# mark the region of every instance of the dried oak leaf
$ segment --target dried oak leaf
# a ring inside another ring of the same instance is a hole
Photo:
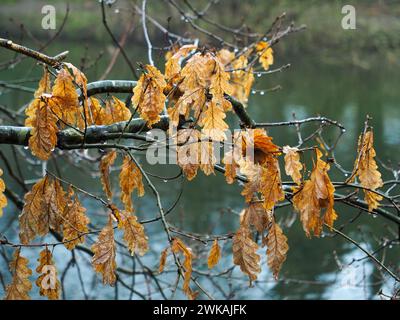
[[[18,248],[14,253],[14,257],[10,264],[10,269],[13,274],[13,276],[11,284],[7,285],[5,292],[4,300],[30,300],[29,291],[33,288],[29,278],[32,274],[32,270],[30,270],[28,266],[29,260],[20,255],[21,248]]]
[[[163,110],[165,106],[166,97],[164,93],[164,88],[167,86],[164,77],[158,69],[150,65],[146,65],[145,68],[146,73],[142,74],[135,87],[133,90],[132,104],[133,108],[137,108],[141,118],[145,120],[149,126],[158,122],[160,118],[160,114]]]
[[[199,292],[195,292],[190,288],[190,284],[192,272],[192,261],[193,257],[191,249],[186,247],[186,245],[178,238],[174,238],[172,244],[171,249],[175,254],[181,252],[184,258],[183,266],[184,270],[184,274],[183,276],[184,278],[183,291],[187,296],[190,300],[195,300]]]
[[[165,267],[166,263],[167,256],[169,251],[169,247],[166,248],[161,252],[159,266],[158,272],[161,273],[162,273]]]
[[[58,120],[56,115],[51,108],[50,103],[50,98],[46,96],[42,96],[39,102],[35,104],[36,110],[32,111],[33,117],[29,117],[27,121],[32,126],[31,135],[28,142],[32,154],[41,160],[48,160],[51,154],[55,148],[57,143],[57,135],[58,131],[57,122]]]
[[[112,190],[111,192],[109,173],[110,166],[112,166],[116,159],[117,155],[117,154],[116,150],[112,150],[103,156],[100,161],[99,168],[101,175],[100,177],[103,188],[106,194],[108,199],[112,199]]]
[[[39,264],[37,268],[36,267],[36,272],[40,274],[36,281],[36,285],[40,288],[39,292],[41,296],[46,296],[50,300],[56,300],[60,299],[61,288],[61,284],[57,276],[57,270],[53,260],[52,252],[46,248],[40,252],[40,255],[38,260]]]
[[[317,160],[311,175],[310,180],[306,180],[303,186],[294,188],[294,194],[293,201],[294,207],[300,214],[300,219],[303,225],[303,227],[308,237],[312,233],[317,236],[319,236],[322,230],[322,226],[324,222],[329,226],[332,227],[334,222],[337,218],[337,214],[334,208],[334,193],[335,189],[327,173],[329,170],[330,166],[322,160],[321,161],[322,153],[316,148]],[[320,214],[322,209],[325,209],[324,216],[321,218]]]
[[[284,235],[280,226],[273,221],[270,226],[268,231],[268,235],[266,237],[265,242],[267,246],[267,255],[268,257],[267,261],[268,265],[272,271],[276,280],[278,278],[279,272],[283,264],[286,259],[287,252],[289,248],[287,241],[287,237]]]
[[[124,232],[123,238],[132,256],[137,252],[141,256],[145,254],[149,249],[148,244],[148,238],[145,233],[143,225],[139,221],[138,223],[137,217],[128,213],[126,215],[122,213],[120,216],[121,220],[119,224],[119,228],[121,228]]]
[[[107,224],[102,230],[96,242],[91,248],[94,254],[92,260],[92,264],[95,271],[102,274],[103,282],[105,284],[114,285],[116,281],[116,249],[114,236],[114,232],[111,215]]]
[[[84,234],[89,231],[87,226],[90,222],[88,217],[85,215],[86,210],[81,204],[77,196],[75,196],[73,191],[71,187],[69,193],[69,200],[66,207],[64,212],[63,233],[63,240],[65,247],[69,250],[73,250],[75,246],[79,244],[84,243]]]
[[[285,155],[284,159],[285,163],[285,171],[287,175],[291,176],[294,182],[299,185],[301,184],[302,177],[301,170],[303,169],[303,165],[300,161],[300,155],[297,148],[292,148],[288,146],[284,146],[283,148],[283,152]]]
[[[213,242],[213,244],[210,250],[207,262],[208,264],[208,268],[211,269],[218,263],[221,257],[221,249],[219,245],[217,240],[215,239]]]
[[[40,98],[42,94],[49,94],[51,91],[51,89],[50,74],[47,68],[43,68],[43,75],[40,81],[39,80],[39,85],[37,89],[34,94],[34,98],[32,101],[25,110],[25,113],[27,117],[25,120],[25,126],[30,127],[34,126],[32,124],[36,116],[36,111],[41,100]]]
[[[273,49],[270,47],[268,42],[262,41],[256,44],[256,50],[259,56],[259,61],[265,70],[268,70],[270,66],[274,63]]]
[[[250,232],[245,226],[241,226],[237,231],[233,238],[233,243],[232,247],[233,251],[233,260],[234,264],[239,266],[242,272],[248,275],[251,282],[257,279],[258,275],[261,271],[260,262],[260,257],[257,253],[258,245],[251,239]]]
[[[358,154],[358,169],[357,166],[357,160],[355,166],[356,174],[360,181],[361,186],[371,190],[364,190],[365,200],[368,205],[368,210],[371,211],[379,207],[379,203],[383,198],[382,196],[372,191],[374,191],[383,186],[383,182],[375,160],[376,152],[373,146],[373,131],[367,131],[364,136],[362,134],[359,139]]]
[[[142,180],[142,174],[140,170],[136,164],[132,160],[129,155],[126,155],[123,160],[121,171],[119,177],[121,192],[121,200],[124,205],[127,212],[134,212],[132,200],[132,193],[136,188],[139,197],[142,197],[144,194],[144,188]]]

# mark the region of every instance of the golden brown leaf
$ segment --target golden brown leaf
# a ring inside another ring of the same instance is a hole
[[[32,126],[31,135],[29,139],[29,147],[31,150],[32,154],[42,160],[48,160],[55,147],[57,143],[57,135],[58,131],[57,122],[57,116],[54,114],[49,105],[49,100],[50,98],[42,96],[40,102],[35,105],[36,109],[33,117],[28,118],[27,122]]]
[[[181,71],[181,67],[179,63],[181,59],[187,56],[191,51],[196,49],[198,47],[195,45],[185,45],[181,47],[176,51],[176,52],[169,57],[168,57],[167,61],[165,65],[165,77],[166,79],[170,79],[172,78]]]
[[[58,232],[63,224],[64,218],[64,212],[67,202],[65,192],[62,187],[58,180],[50,180],[47,184],[45,192],[44,199],[46,209],[45,214],[45,220],[41,223],[48,224],[48,230],[50,229],[54,230]]]
[[[266,239],[268,261],[268,265],[272,271],[276,280],[278,278],[279,272],[283,264],[286,259],[287,252],[289,248],[287,242],[287,237],[284,235],[280,226],[273,221],[269,229]]]
[[[247,104],[250,93],[255,79],[253,73],[253,68],[248,68],[248,59],[245,55],[241,55],[240,57],[232,62],[232,68],[233,70],[231,79],[232,91],[232,96],[245,105]]]
[[[7,205],[7,199],[4,193],[6,188],[4,181],[1,177],[0,180],[0,216],[1,218],[3,214],[3,210]],[[0,171],[0,178],[3,174],[3,172],[1,168]]]
[[[268,211],[266,211],[261,202],[251,202],[248,207],[243,210],[240,215],[241,219],[241,225],[247,228],[254,226],[257,231],[261,234],[266,230],[270,222],[272,213]]]
[[[65,69],[61,69],[58,74],[54,83],[52,90],[52,99],[57,107],[59,108],[61,112],[66,111],[64,112],[69,112],[79,107],[78,96],[73,81],[71,74]]]
[[[169,251],[169,247],[168,247],[162,251],[160,256],[159,269],[158,268],[159,273],[162,273],[165,267],[166,263],[167,256]]]
[[[233,238],[233,243],[232,247],[233,251],[233,260],[234,264],[239,266],[242,272],[248,275],[251,282],[257,279],[258,275],[261,271],[260,262],[260,257],[257,253],[258,245],[251,238],[249,230],[245,227],[241,226],[236,233]]]
[[[301,170],[303,169],[303,165],[300,161],[300,156],[297,148],[292,148],[288,146],[284,146],[286,147],[283,147],[283,152],[285,155],[284,159],[285,161],[285,170],[286,174],[292,177],[293,181],[297,184],[301,184],[302,177]]]
[[[217,240],[215,239],[209,253],[208,260],[208,268],[211,269],[218,263],[221,257],[221,250]]]
[[[145,66],[146,73],[142,74],[135,87],[133,90],[132,104],[133,108],[137,108],[141,118],[145,120],[149,126],[158,122],[160,118],[159,115],[163,110],[165,106],[166,97],[163,91],[166,86],[166,83],[164,77],[158,69],[150,65]]]
[[[42,94],[50,93],[51,89],[50,76],[50,74],[47,68],[44,68],[44,72],[42,77],[39,83],[38,89],[36,90],[34,94],[34,98],[27,108],[25,109],[25,113],[27,117],[25,121],[25,126],[30,127],[34,126],[32,124],[36,116],[36,110],[41,100],[40,98]]]
[[[211,139],[217,141],[226,140],[226,136],[225,132],[229,127],[224,120],[226,116],[224,111],[222,107],[213,101],[206,104],[207,108],[203,114],[202,122],[203,126],[202,134]]]
[[[28,244],[32,240],[38,235],[42,236],[46,234],[49,229],[48,220],[46,219],[46,215],[47,207],[45,199],[46,199],[46,192],[49,182],[49,178],[46,176],[34,184],[31,191],[27,193],[24,197],[24,206],[21,214],[19,217],[20,231],[19,236],[22,244]]]
[[[14,258],[10,264],[10,269],[13,274],[13,276],[11,284],[7,285],[4,300],[30,300],[29,291],[33,288],[29,278],[32,274],[32,272],[28,266],[29,260],[20,255],[21,248],[18,248],[14,253]]]
[[[94,254],[92,260],[92,264],[95,271],[102,274],[103,282],[105,284],[114,285],[116,280],[116,250],[114,236],[114,231],[112,223],[112,219],[110,215],[107,225],[102,229],[96,242],[91,248]]]
[[[198,141],[200,137],[200,133],[195,129],[183,129],[178,131],[177,140],[177,163],[182,169],[187,179],[190,181],[196,177],[199,166],[200,160],[200,149]]]
[[[337,218],[337,214],[333,207],[334,205],[334,193],[335,189],[327,173],[329,170],[330,166],[321,159],[322,153],[316,148],[317,161],[311,174],[310,180],[305,181],[304,185],[301,187],[294,188],[294,194],[293,201],[294,207],[300,214],[300,218],[307,236],[312,232],[314,235],[319,236],[322,230],[322,226],[324,222],[329,226],[332,227],[334,222]],[[323,218],[320,217],[321,209],[326,209]]]
[[[264,69],[264,70],[268,70],[270,65],[274,64],[273,49],[269,46],[268,42],[262,41],[256,45],[256,50],[259,56],[259,61],[262,65]]]
[[[356,174],[359,178],[361,186],[371,190],[364,190],[365,200],[368,204],[369,212],[379,207],[379,202],[383,199],[382,196],[372,191],[374,191],[383,186],[383,182],[375,160],[376,152],[373,146],[373,131],[367,131],[364,136],[361,135],[359,140],[358,155],[355,166]]]
[[[126,155],[123,160],[121,171],[119,177],[120,181],[121,195],[121,200],[124,205],[127,212],[133,213],[134,211],[132,200],[132,193],[136,188],[139,197],[142,197],[144,194],[144,188],[142,180],[142,174],[140,170],[137,166],[131,159],[129,155]]]
[[[144,227],[141,223],[137,221],[137,217],[133,215],[128,214],[126,215],[122,214],[121,221],[119,228],[123,229],[124,233],[123,238],[132,256],[137,252],[141,256],[145,254],[148,250],[148,238],[145,233]]]
[[[40,274],[40,275],[36,281],[36,285],[40,288],[39,292],[41,296],[47,296],[49,300],[56,300],[60,299],[61,287],[60,281],[57,277],[57,270],[55,265],[53,259],[51,251],[46,248],[40,252],[39,260],[38,258],[39,265],[36,269],[36,272]]]
[[[181,252],[184,257],[183,267],[184,269],[184,277],[183,292],[187,295],[189,299],[193,300],[197,297],[198,293],[193,291],[190,287],[190,284],[192,272],[192,258],[193,258],[191,249],[187,248],[185,244],[178,238],[174,238],[172,244],[171,249],[175,254]]]
[[[264,208],[267,210],[271,210],[277,202],[284,200],[285,196],[282,187],[281,178],[278,160],[273,156],[268,156],[265,163],[262,168],[261,176],[260,181],[260,191],[264,198]]]
[[[79,244],[84,243],[84,234],[88,232],[89,218],[85,214],[86,210],[80,203],[78,198],[70,188],[69,194],[70,198],[68,202],[64,212],[63,235],[63,240],[64,244],[67,249],[72,250]]]
[[[99,169],[101,174],[100,178],[103,186],[103,190],[104,190],[106,194],[108,199],[112,199],[112,190],[111,192],[109,173],[110,166],[112,166],[116,159],[117,155],[116,151],[112,150],[102,157],[99,165]]]

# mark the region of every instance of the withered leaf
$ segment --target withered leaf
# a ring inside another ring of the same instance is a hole
[[[112,199],[112,190],[111,192],[109,173],[110,166],[112,166],[116,159],[117,155],[116,150],[112,150],[102,157],[99,166],[101,176],[100,176],[103,187],[108,199]]]
[[[267,252],[268,260],[267,258],[268,265],[271,269],[276,280],[278,278],[279,272],[283,264],[286,259],[287,252],[289,248],[287,242],[287,237],[283,234],[282,230],[278,224],[274,220],[269,227],[268,234],[266,238]]]
[[[39,292],[41,296],[46,296],[50,300],[56,300],[60,299],[61,288],[61,284],[57,276],[57,270],[53,260],[52,252],[46,248],[40,252],[40,255],[38,260],[39,264],[37,268],[36,267],[36,272],[40,274],[36,281],[36,285],[40,288]]]
[[[217,240],[215,239],[213,242],[213,244],[209,253],[208,260],[207,259],[208,264],[208,268],[211,269],[218,263],[221,257],[221,249],[219,245]]]
[[[102,229],[96,242],[91,248],[94,254],[92,260],[92,264],[95,271],[102,274],[103,282],[105,284],[114,285],[116,280],[116,250],[114,236],[114,231],[112,223],[112,219],[110,215],[107,225]]]
[[[184,258],[183,266],[184,270],[184,278],[183,291],[187,296],[190,300],[194,300],[197,297],[198,293],[193,291],[190,287],[190,284],[192,272],[192,260],[193,258],[191,249],[187,248],[185,244],[178,238],[174,238],[172,244],[171,248],[172,252],[177,253],[181,252]]]
[[[11,284],[7,285],[4,300],[30,300],[29,291],[33,288],[29,278],[32,274],[32,270],[28,266],[29,261],[20,254],[21,249],[19,247],[14,253],[14,257],[10,264],[10,269],[13,274],[13,276]]]
[[[129,155],[126,155],[123,160],[121,171],[119,176],[121,192],[121,200],[124,205],[127,212],[134,212],[132,200],[132,193],[136,188],[139,197],[142,197],[144,194],[144,188],[142,180],[142,174],[140,170],[137,166],[132,160]]]
[[[79,244],[84,243],[84,236],[88,231],[89,218],[85,214],[86,210],[81,204],[77,196],[75,196],[73,191],[70,187],[69,194],[70,198],[68,202],[64,212],[63,233],[63,240],[64,244],[67,249],[72,250]]]
[[[233,251],[233,260],[234,264],[239,266],[242,272],[248,275],[251,282],[257,279],[258,275],[261,271],[260,262],[260,257],[257,253],[258,245],[251,238],[249,230],[245,227],[241,226],[237,231],[233,238],[233,243],[232,247]]]
[[[297,184],[301,184],[302,177],[301,170],[303,169],[303,165],[300,161],[300,155],[297,148],[292,148],[288,146],[284,146],[286,147],[283,147],[283,152],[285,155],[284,159],[285,161],[285,170],[286,174],[292,177],[293,181]]]

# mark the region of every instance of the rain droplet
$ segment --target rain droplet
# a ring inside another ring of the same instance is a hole
[[[372,216],[373,218],[377,218],[379,216],[377,214],[373,214]]]
[[[251,93],[253,94],[256,94],[256,91],[254,90],[253,89]]]
[[[240,50],[237,48],[236,48],[234,49],[234,53],[236,53]]]
[[[263,37],[263,41],[267,41],[268,40],[267,37]]]
[[[30,148],[28,146],[24,146],[25,151],[26,150]]]
[[[257,77],[261,78],[260,77],[263,75],[261,73],[257,73]]]
[[[345,173],[344,176],[347,177],[350,175],[347,173]]]
[[[393,245],[389,245],[389,249],[392,249],[393,247]]]
[[[169,181],[166,179],[164,179],[163,182],[166,183]]]
[[[264,91],[260,91],[260,95],[264,95],[266,93]]]

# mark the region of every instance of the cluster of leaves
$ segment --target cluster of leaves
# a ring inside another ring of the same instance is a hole
[[[176,137],[178,163],[188,180],[194,179],[199,169],[207,175],[214,174],[215,158],[213,152],[213,141],[223,142],[227,137],[226,113],[233,108],[227,94],[246,105],[254,81],[253,66],[257,61],[266,71],[273,62],[273,51],[266,42],[260,42],[238,55],[225,49],[218,51],[201,50],[191,44],[168,52],[164,75],[154,66],[146,65],[133,91],[132,106],[149,127],[158,122],[162,113],[166,111],[170,120],[170,133],[177,129]],[[247,128],[232,136],[232,148],[224,155],[225,175],[228,184],[232,184],[240,175],[245,181],[242,193],[247,207],[241,212],[240,225],[232,239],[233,261],[254,282],[261,270],[258,242],[254,241],[254,231],[261,235],[261,245],[266,247],[267,262],[276,279],[288,252],[288,241],[275,217],[274,206],[285,199],[285,191],[293,193],[289,199],[298,213],[306,234],[319,236],[324,224],[331,228],[338,216],[334,208],[334,187],[328,175],[330,165],[322,159],[322,153],[315,147],[315,159],[311,173],[307,174],[306,165],[300,161],[301,150],[288,146],[282,147],[275,145],[264,129]],[[32,102],[26,109],[26,126],[32,127],[29,145],[32,154],[42,160],[48,160],[57,146],[58,131],[71,127],[83,133],[89,125],[104,125],[131,120],[133,115],[122,101],[114,97],[103,104],[97,99],[87,95],[87,80],[84,74],[67,62],[59,71],[52,86],[49,72],[46,68]],[[93,268],[102,275],[104,284],[114,285],[116,278],[116,248],[114,232],[116,228],[123,230],[123,238],[130,253],[144,255],[148,249],[148,240],[143,227],[134,214],[132,196],[135,189],[139,197],[144,195],[141,168],[130,153],[122,154],[122,164],[119,175],[120,199],[124,209],[119,209],[113,202],[113,191],[110,184],[110,168],[116,163],[119,153],[112,149],[101,158],[99,166],[102,184],[110,212],[108,222],[101,231],[93,247]],[[21,245],[27,245],[38,236],[44,236],[51,232],[61,234],[64,246],[70,250],[83,243],[89,231],[90,221],[72,186],[65,191],[60,180],[45,174],[25,196],[23,209],[19,219]],[[377,208],[382,198],[376,191],[383,184],[375,160],[372,130],[361,136],[352,179],[359,178],[370,210]],[[27,259],[22,257],[18,248],[10,267],[14,276],[11,284],[7,287],[6,298],[27,298],[32,286],[28,279],[31,274]],[[175,237],[161,255],[159,271],[163,272],[169,252],[183,256],[183,292],[193,300],[198,294],[190,288],[193,256],[191,249]],[[221,256],[221,248],[215,238],[207,261],[209,269],[216,266]],[[285,173],[292,178],[295,186],[287,191],[282,186],[279,158],[284,153]],[[39,256],[39,274],[44,265],[54,265],[51,252],[46,248]],[[59,298],[60,287],[58,281],[55,289],[40,289],[40,294],[52,298]],[[0,179],[0,217],[6,203],[4,182]],[[179,128],[180,118],[187,119],[195,118],[189,127]],[[41,283],[45,275],[41,274],[36,284]],[[184,161],[189,153],[194,161]],[[250,147],[255,151],[250,155],[246,152]],[[77,86],[81,92],[80,97],[76,90]]]

